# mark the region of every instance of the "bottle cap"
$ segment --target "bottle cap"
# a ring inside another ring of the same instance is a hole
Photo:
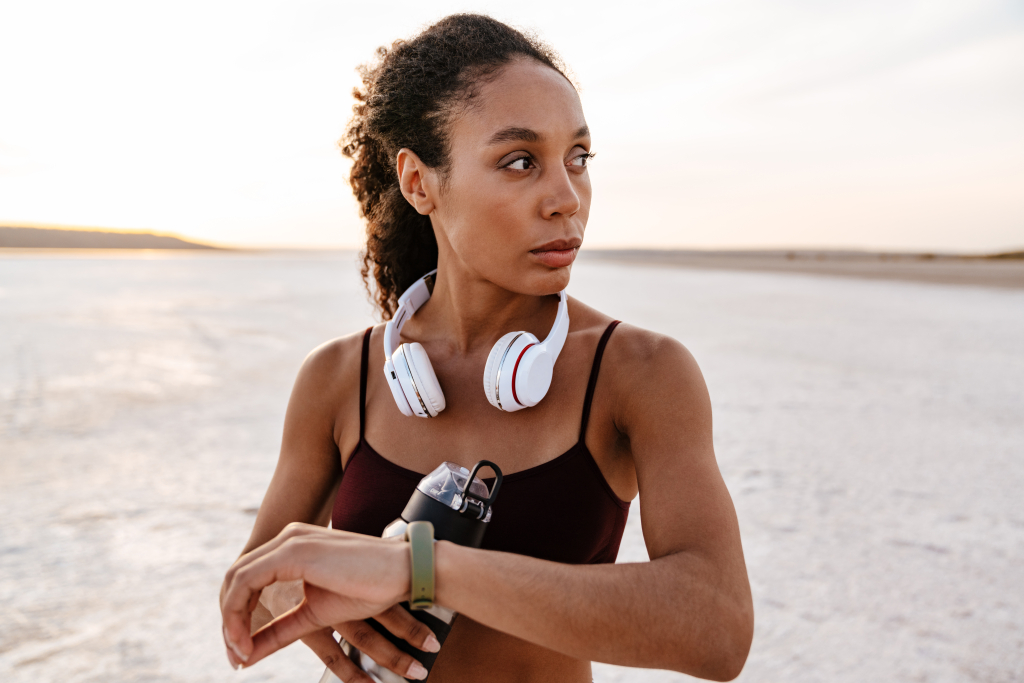
[[[491,517],[491,506],[486,504],[490,497],[487,486],[478,478],[474,476],[468,487],[466,485],[471,473],[469,469],[450,462],[445,462],[423,478],[417,486],[417,490],[435,500],[456,511],[464,511],[470,503],[475,503],[475,507],[486,510],[481,521],[488,523]]]

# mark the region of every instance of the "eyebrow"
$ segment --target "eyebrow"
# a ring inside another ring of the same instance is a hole
[[[507,127],[495,133],[488,142],[489,145],[497,145],[512,142],[525,142],[534,143],[538,142],[543,138],[540,134],[531,129],[519,127]],[[588,126],[584,125],[577,130],[574,135],[574,139],[585,137],[590,134]]]

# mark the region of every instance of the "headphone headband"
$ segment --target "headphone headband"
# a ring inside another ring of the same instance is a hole
[[[438,269],[433,269],[417,280],[399,297],[397,310],[385,327],[384,338],[385,359],[390,359],[400,344],[400,333],[405,324],[419,308],[429,300],[432,294],[433,284]],[[567,293],[564,289],[559,294],[559,303],[554,323],[548,335],[538,346],[557,358],[567,338],[568,326]]]
[[[437,269],[433,269],[413,283],[398,299],[398,306],[393,316],[386,325],[384,335],[384,347],[386,359],[390,359],[400,344],[400,332],[408,320],[432,296],[433,281],[436,275]]]
[[[548,335],[539,346],[550,354],[555,358],[559,355],[567,338],[568,328],[568,318],[567,295],[564,289],[559,294],[559,302],[555,320],[551,330]]]
[[[558,308],[552,328],[543,342],[527,332],[510,332],[502,337],[493,345],[484,368],[483,385],[488,401],[498,409],[509,412],[537,404],[547,392],[550,386],[554,364],[566,341],[569,324],[567,294],[564,289],[559,294]],[[435,268],[417,280],[399,297],[394,315],[386,324],[383,339],[385,355],[384,372],[399,410],[406,416],[435,417],[446,407],[445,397],[424,348],[417,342],[401,343],[400,334],[406,322],[431,298],[437,272]],[[507,393],[512,400],[503,405],[500,396]]]

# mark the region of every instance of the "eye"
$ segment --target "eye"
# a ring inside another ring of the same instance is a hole
[[[523,171],[528,170],[534,167],[534,163],[530,157],[525,156],[513,160],[505,165],[503,168],[519,171]]]
[[[593,153],[585,152],[574,157],[570,160],[568,165],[572,166],[581,167],[587,167],[589,160],[595,156]]]

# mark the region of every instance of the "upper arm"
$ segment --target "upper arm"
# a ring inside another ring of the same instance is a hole
[[[618,375],[624,385],[616,394],[621,397],[617,417],[619,429],[627,436],[636,470],[644,536],[651,559],[683,551],[695,553],[712,563],[718,571],[734,576],[738,590],[749,591],[734,507],[718,467],[713,447],[711,402],[703,376],[695,360],[683,345],[669,337],[631,328],[617,356],[629,359]]]
[[[258,512],[252,533],[245,547],[246,552],[273,538],[290,522],[326,524],[333,495],[340,481],[341,463],[335,437],[339,420],[345,420],[344,429],[358,429],[358,389],[362,334],[355,334],[323,344],[308,355],[300,369],[289,400],[285,418],[280,455],[273,477]],[[354,406],[355,412],[354,425],[351,416]]]

